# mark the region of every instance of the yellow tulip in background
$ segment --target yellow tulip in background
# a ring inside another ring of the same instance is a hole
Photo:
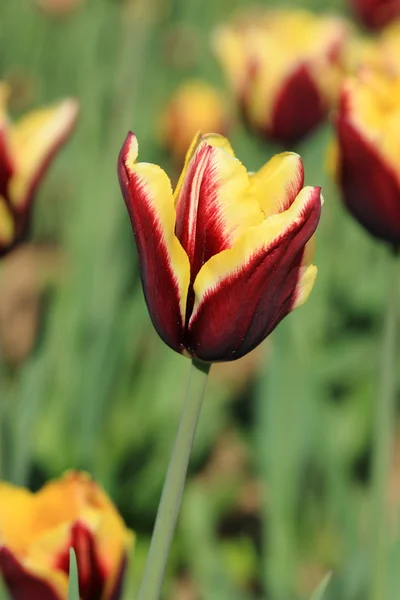
[[[348,26],[341,18],[332,16],[320,17],[306,11],[279,9],[240,14],[231,22],[217,29],[213,37],[213,46],[244,116],[250,127],[261,135],[285,143],[292,143],[305,136],[325,118],[331,105],[331,100],[337,93],[336,69],[349,34]]]
[[[169,150],[178,163],[183,163],[187,150],[190,145],[195,134],[199,131],[212,131],[220,134],[227,135],[232,122],[232,116],[228,107],[228,100],[214,87],[202,80],[189,80],[177,88],[165,107],[162,117],[159,135],[163,146]]]
[[[0,572],[12,600],[68,600],[69,547],[74,547],[77,559],[81,600],[117,600],[121,597],[123,577],[133,540],[133,534],[125,528],[124,523],[107,495],[86,473],[68,472],[60,479],[49,482],[36,493],[2,482],[0,484]]]

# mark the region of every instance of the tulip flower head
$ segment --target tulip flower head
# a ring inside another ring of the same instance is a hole
[[[312,237],[319,221],[321,206],[320,187],[304,187],[303,165],[299,156],[290,152],[275,156],[255,174],[250,174],[235,156],[227,140],[218,134],[197,135],[188,151],[184,168],[174,193],[169,178],[161,168],[153,164],[137,162],[138,144],[136,137],[129,133],[119,155],[119,179],[130,217],[137,245],[144,293],[152,321],[161,338],[176,351],[206,362],[227,361],[239,358],[257,346],[291,310],[306,300],[315,280],[316,267],[311,264],[313,242]]]
[[[400,18],[400,0],[351,0],[350,2],[355,15],[365,26],[371,29],[380,29],[390,23],[397,18]]]
[[[400,155],[400,77],[394,77],[375,71],[364,70],[358,77],[349,78],[344,85],[335,123],[337,137],[336,178],[341,189],[344,202],[351,213],[371,234],[396,246],[400,245],[400,167],[398,159]]]
[[[197,131],[214,131],[220,134],[227,134],[230,122],[230,117],[226,102],[219,91],[204,81],[198,80],[192,80],[185,83],[178,88],[170,100],[163,115],[162,124],[162,143],[182,165],[187,149]]]
[[[336,63],[347,36],[347,27],[341,19],[334,17],[321,18],[304,11],[275,10],[265,11],[255,17],[242,18],[230,25],[220,27],[214,35],[214,47],[249,126],[262,135],[286,143],[294,142],[307,134],[325,118],[330,106],[330,99],[334,92],[330,88],[330,83],[335,81]]]
[[[79,588],[81,600],[118,600],[121,595],[122,580],[133,535],[127,530],[113,505],[104,492],[85,473],[69,472],[60,479],[49,483],[36,493],[5,483],[0,483],[0,571],[11,600],[68,600],[69,547],[73,547],[76,553],[79,576]]]
[[[68,138],[76,121],[78,112],[78,103],[70,98],[50,107],[34,111],[12,123],[8,117],[6,111],[7,89],[5,84],[0,84],[0,256],[10,250],[25,234],[28,226],[31,209],[37,188],[47,169],[58,150]]]

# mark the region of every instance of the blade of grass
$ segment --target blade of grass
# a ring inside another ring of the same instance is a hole
[[[80,600],[79,592],[78,577],[78,570],[76,556],[73,548],[70,548],[69,584],[68,596],[68,600]]]
[[[332,576],[332,572],[329,572],[324,578],[318,587],[312,595],[310,599],[311,600],[322,600],[329,583]]]

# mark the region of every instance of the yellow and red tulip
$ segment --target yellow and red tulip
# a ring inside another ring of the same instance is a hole
[[[242,18],[230,25],[220,27],[214,37],[214,47],[237,99],[244,116],[250,127],[260,134],[280,142],[291,143],[305,136],[326,117],[334,90],[329,89],[331,82],[337,83],[331,73],[336,73],[336,64],[348,34],[347,26],[341,19],[333,17],[319,17],[305,11],[274,10],[262,12],[253,17]]]
[[[133,539],[132,535],[125,527],[115,508],[103,490],[92,481],[88,475],[76,472],[68,472],[61,479],[50,482],[34,494],[23,488],[16,487],[6,483],[0,483],[0,571],[11,600],[68,600],[69,547],[73,547],[76,553],[79,575],[79,588],[81,600],[119,600],[121,593],[123,576]]]
[[[316,267],[311,264],[314,233],[320,217],[321,196],[319,187],[304,187],[303,165],[300,157],[293,153],[283,153],[275,156],[255,174],[250,174],[235,156],[227,140],[218,134],[197,135],[188,151],[184,168],[174,193],[167,174],[157,165],[137,162],[138,144],[136,137],[130,132],[121,150],[118,163],[120,184],[129,213],[137,245],[144,293],[152,321],[161,338],[176,351],[206,362],[227,361],[239,358],[257,346],[291,310],[306,300],[315,280]]]
[[[345,204],[354,217],[373,235],[395,245],[400,245],[400,165],[398,159],[400,155],[400,77],[392,76],[375,71],[363,70],[358,77],[348,78],[343,87],[340,103],[335,120],[337,138],[335,164],[334,170]]]
[[[187,149],[197,131],[213,131],[217,133],[227,135],[231,119],[227,107],[227,103],[220,92],[212,86],[202,80],[190,80],[181,85],[176,91],[170,100],[163,115],[161,127],[162,143],[171,153],[177,161],[183,162]]]
[[[67,99],[53,106],[31,112],[24,116],[14,123],[9,118],[6,111],[7,96],[8,92],[5,84],[0,84],[0,255],[6,253],[25,235],[28,225],[31,208],[37,188],[53,158],[59,149],[68,138],[76,121],[78,112],[78,103],[72,99]]]
[[[349,0],[355,15],[363,24],[371,29],[379,29],[387,25],[395,19],[400,17],[400,0]]]

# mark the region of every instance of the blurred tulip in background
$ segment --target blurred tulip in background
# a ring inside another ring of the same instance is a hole
[[[51,162],[64,142],[68,139],[76,122],[78,111],[78,102],[72,99],[64,100],[52,106],[34,111],[25,115],[14,123],[9,119],[6,109],[8,90],[6,84],[0,84],[0,256],[13,248],[25,235],[29,224],[30,213],[37,188]]]
[[[337,81],[334,76],[341,53],[348,37],[348,28],[344,20],[335,16],[320,17],[301,10],[270,10],[244,15],[216,30],[213,41],[214,48],[249,126],[261,135],[283,143],[294,143],[312,131],[326,116],[336,92]]]
[[[4,482],[0,483],[0,572],[12,600],[68,600],[69,547],[73,547],[76,553],[79,575],[79,585],[81,600],[118,600],[122,592],[123,577],[134,536],[125,527],[121,518],[105,493],[86,473],[68,472],[61,479],[50,482],[34,494],[23,488],[16,487]]]
[[[283,153],[275,156],[255,174],[248,174],[225,138],[215,134],[197,135],[188,152],[184,169],[173,194],[169,178],[158,166],[147,163],[137,163],[138,143],[134,134],[128,134],[119,157],[119,179],[137,242],[144,294],[153,323],[161,338],[174,350],[207,362],[228,361],[242,357],[258,345],[289,312],[306,300],[314,284],[317,269],[311,262],[313,254],[313,236],[320,217],[321,196],[319,187],[304,187],[304,173],[302,159],[295,153]]]
[[[168,103],[162,118],[161,131],[162,145],[166,147],[180,165],[183,163],[187,150],[195,134],[199,131],[211,131],[224,135],[228,134],[232,119],[228,107],[228,102],[218,90],[203,80],[190,80],[181,85],[175,92]]]
[[[336,176],[345,204],[354,217],[373,235],[398,247],[400,240],[400,166],[398,160],[400,153],[400,78],[369,70],[363,70],[358,77],[349,78],[344,84],[339,107],[335,120],[337,139],[337,152],[335,168]]]
[[[392,21],[400,16],[400,0],[349,0],[354,13],[361,23],[371,29],[379,29],[390,23]]]
[[[35,0],[35,2],[40,9],[42,9],[44,13],[50,16],[54,16],[59,17],[64,16],[76,10],[84,4],[84,0]]]

